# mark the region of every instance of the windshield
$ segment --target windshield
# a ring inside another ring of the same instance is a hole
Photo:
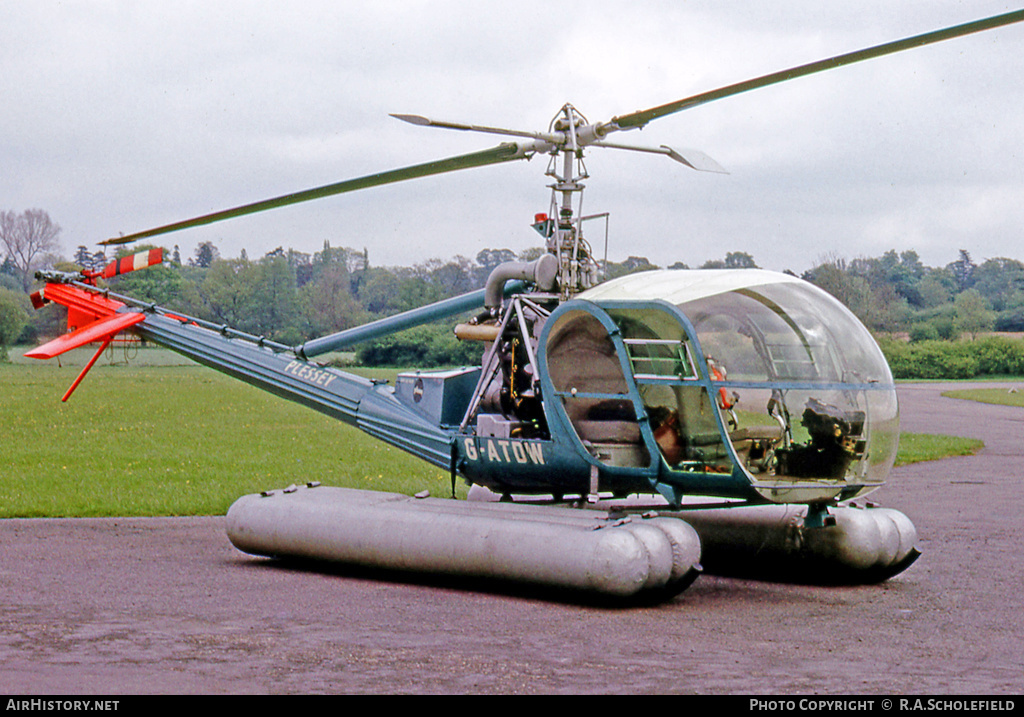
[[[579,296],[602,307],[620,329],[625,360],[669,473],[720,472],[737,465],[761,496],[779,503],[851,498],[881,485],[893,464],[898,443],[898,410],[895,387],[885,358],[864,325],[834,297],[795,276],[754,269],[748,270],[648,271],[609,281]]]
[[[727,416],[730,440],[739,460],[764,496],[776,499],[799,494],[811,480],[879,486],[893,464],[898,441],[898,408],[891,374],[879,348],[863,325],[833,297],[805,282],[788,282],[741,288],[680,303],[678,307],[693,324],[706,360],[718,370],[712,377]]]

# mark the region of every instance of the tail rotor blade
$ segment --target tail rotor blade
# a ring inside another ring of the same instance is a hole
[[[107,279],[123,274],[163,263],[163,249],[156,248],[120,258],[113,261],[105,267],[100,276]]]

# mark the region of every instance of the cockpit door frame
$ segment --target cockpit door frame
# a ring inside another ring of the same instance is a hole
[[[728,435],[726,426],[719,411],[714,411],[715,424],[732,466],[731,473],[690,472],[671,469],[658,447],[622,331],[609,312],[619,310],[639,311],[653,310],[668,314],[680,326],[689,350],[688,357],[695,377],[643,377],[640,382],[698,386],[713,403],[715,387],[706,365],[706,359],[692,323],[677,307],[663,300],[641,301],[590,301],[577,299],[563,304],[551,314],[540,336],[538,356],[546,414],[551,428],[572,437],[578,451],[599,473],[614,477],[644,477],[654,489],[675,505],[679,505],[684,494],[700,494],[756,500],[758,496],[752,489],[749,477],[742,468]],[[610,398],[610,394],[589,394],[555,390],[548,361],[548,343],[551,337],[551,328],[557,326],[560,318],[571,312],[584,312],[598,321],[612,342],[626,385],[626,394],[615,396],[630,399],[635,413],[638,427],[649,458],[647,466],[614,466],[601,461],[584,443],[568,415],[563,403],[566,399],[583,398]]]

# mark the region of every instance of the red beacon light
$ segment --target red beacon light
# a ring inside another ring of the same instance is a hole
[[[552,233],[552,223],[547,213],[537,213],[534,218],[534,222],[531,226],[542,236],[546,238],[550,237]]]

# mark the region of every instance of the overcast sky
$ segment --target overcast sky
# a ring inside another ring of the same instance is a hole
[[[833,0],[610,2],[467,2],[302,0],[295,3],[248,2],[0,0],[0,210],[45,209],[61,227],[64,254],[107,238],[306,188],[495,146],[501,137],[406,125],[387,114],[406,113],[527,130],[543,130],[566,101],[594,122],[833,55],[1016,9],[992,0]],[[616,134],[617,141],[702,149],[730,171],[728,175],[697,173],[662,156],[591,148],[583,213],[610,212],[610,259],[639,254],[664,267],[679,260],[695,266],[731,251],[747,251],[764,268],[802,272],[827,256],[852,258],[913,249],[930,266],[945,266],[966,248],[977,262],[1000,255],[1024,259],[1021,239],[1024,214],[1024,29],[1023,23],[753,91],[657,120],[640,132]],[[330,244],[368,249],[373,265],[404,265],[492,248],[527,249],[540,239],[529,227],[533,215],[549,208],[545,157],[537,157],[333,197],[164,236],[157,242],[192,256],[198,242],[213,241],[224,256],[258,257],[279,245],[310,253]],[[589,240],[603,251],[604,233],[593,228]]]

